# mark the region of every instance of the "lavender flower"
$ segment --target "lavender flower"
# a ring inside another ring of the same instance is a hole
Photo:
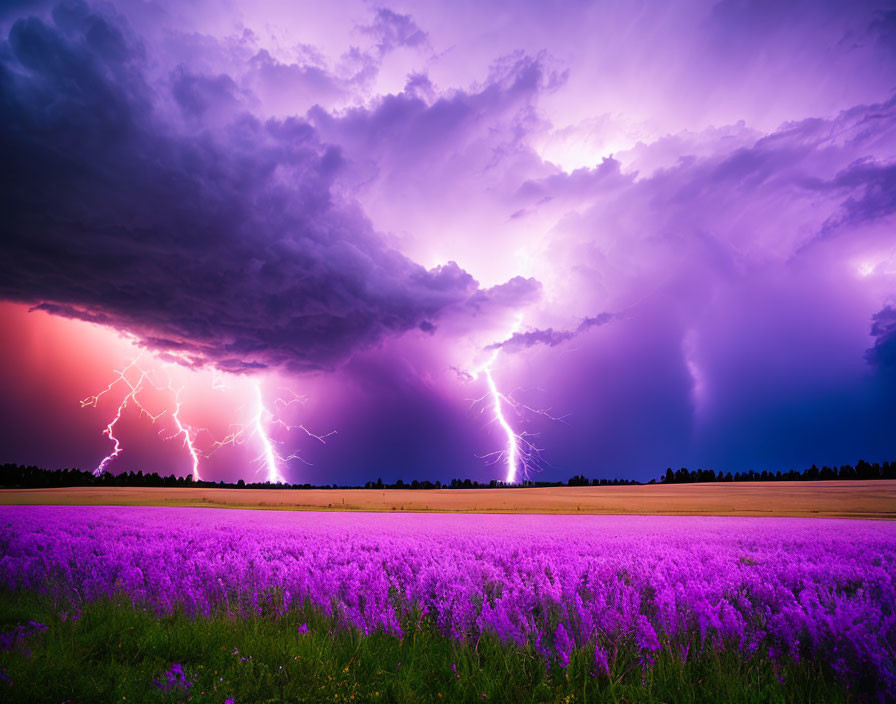
[[[546,661],[566,666],[575,649],[594,648],[594,673],[609,674],[620,650],[636,646],[645,669],[663,644],[685,661],[705,653],[731,648],[747,658],[768,654],[774,660],[808,658],[825,663],[852,683],[865,681],[883,693],[896,691],[891,643],[896,642],[896,579],[896,523],[849,520],[584,516],[580,517],[320,514],[146,508],[0,507],[0,541],[6,548],[0,567],[0,585],[8,589],[28,588],[52,593],[69,612],[80,603],[124,593],[138,607],[165,613],[179,607],[192,614],[284,614],[307,603],[334,622],[334,631],[352,627],[363,633],[385,632],[400,638],[424,614],[445,636],[471,643],[485,633],[521,647],[530,646]],[[10,648],[45,627],[35,622],[0,635],[0,648]],[[159,687],[189,687],[182,669],[170,668]]]
[[[169,670],[164,673],[165,680],[161,681],[157,679],[153,680],[155,686],[164,692],[168,692],[176,689],[180,689],[186,691],[192,686],[192,682],[188,681],[180,663],[174,663]]]

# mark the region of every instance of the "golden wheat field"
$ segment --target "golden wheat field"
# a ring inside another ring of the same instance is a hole
[[[662,485],[486,489],[398,490],[334,489],[289,490],[265,489],[186,488],[100,488],[86,487],[47,489],[0,490],[0,505],[137,505],[309,510],[578,514],[624,514],[840,517],[886,519],[896,518],[896,480],[871,481],[761,482]]]

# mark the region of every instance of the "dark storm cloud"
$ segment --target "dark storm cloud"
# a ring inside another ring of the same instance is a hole
[[[876,14],[869,27],[869,34],[883,47],[892,53],[896,53],[896,11],[880,11]]]
[[[875,337],[875,345],[866,351],[866,358],[871,364],[880,367],[896,368],[896,308],[888,305],[872,316],[873,323],[871,329],[871,335]]]
[[[182,113],[198,115],[235,94],[234,83],[226,76],[199,77],[179,69],[172,80],[174,102],[160,100],[145,79],[143,50],[116,21],[91,12],[84,4],[68,2],[54,9],[52,22],[31,18],[16,20],[0,50],[0,185],[4,195],[0,251],[0,297],[35,304],[50,312],[131,330],[151,346],[196,363],[212,362],[231,371],[283,364],[295,369],[326,368],[387,335],[430,325],[447,309],[468,304],[509,305],[532,296],[533,282],[514,282],[482,292],[474,279],[453,262],[428,271],[386,246],[355,203],[338,195],[333,183],[345,165],[340,149],[321,143],[313,126],[296,119],[260,121],[246,113],[217,130],[197,129],[165,115],[165,104],[177,105]]]
[[[839,187],[854,191],[855,195],[850,196],[843,204],[844,215],[836,221],[836,225],[855,224],[877,220],[893,214],[896,210],[896,164],[881,163],[870,159],[863,159],[842,172],[834,179],[834,184]],[[892,100],[893,106],[896,107],[896,100]]]
[[[381,55],[400,47],[428,47],[429,41],[426,33],[417,26],[410,15],[397,13],[387,8],[381,8],[376,11],[372,24],[362,27],[362,31],[371,35],[376,39],[378,48]]]
[[[580,324],[573,330],[554,330],[553,328],[539,329],[515,333],[508,339],[488,346],[487,349],[502,349],[509,352],[518,352],[536,345],[545,345],[549,347],[553,347],[568,341],[594,327],[603,325],[613,320],[615,316],[609,313],[602,313],[596,316],[584,318]]]
[[[431,103],[418,96],[432,88],[428,78],[418,75],[409,76],[409,91],[379,97],[371,106],[352,108],[336,116],[318,107],[312,108],[307,115],[323,135],[345,146],[347,151],[377,161],[381,172],[400,169],[425,172],[432,168],[431,161],[457,157],[464,143],[482,130],[493,131],[496,122],[511,115],[514,121],[514,135],[518,139],[524,135],[525,119],[532,119],[531,113],[518,114],[539,92],[552,90],[565,80],[565,74],[547,70],[539,59],[524,55],[511,55],[493,65],[488,82],[477,91],[455,90]],[[497,150],[500,146],[489,143],[489,148]]]
[[[214,76],[208,76],[193,74],[181,66],[175,72],[172,82],[172,94],[182,111],[191,117],[202,118],[210,111],[219,106],[227,108],[235,108],[238,103],[237,93],[238,89],[234,81],[225,74]]]

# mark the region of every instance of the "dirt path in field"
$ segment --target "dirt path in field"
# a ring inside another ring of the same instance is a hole
[[[182,488],[87,488],[0,490],[0,504],[193,506],[296,510],[479,512],[484,513],[611,514],[714,515],[833,517],[896,519],[896,480],[875,481],[785,482],[758,483],[536,488],[515,489],[421,490],[302,490]]]

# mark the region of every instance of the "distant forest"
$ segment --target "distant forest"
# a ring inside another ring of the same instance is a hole
[[[527,480],[519,484],[509,485],[497,480],[484,483],[467,479],[453,479],[448,483],[414,480],[409,483],[399,480],[392,484],[386,484],[381,480],[367,482],[363,486],[294,484],[273,484],[266,482],[246,483],[243,479],[235,483],[203,481],[193,481],[191,475],[180,477],[130,471],[116,475],[106,473],[97,478],[90,472],[77,469],[48,470],[34,466],[17,465],[9,463],[0,466],[0,488],[47,488],[84,486],[107,487],[178,487],[300,489],[411,489],[415,490],[440,489],[504,488],[511,489],[537,487],[638,485],[643,483],[627,479],[590,479],[582,475],[574,476],[566,482],[547,482]],[[726,473],[709,470],[667,469],[662,478],[650,480],[647,484],[668,484],[718,482],[745,482],[896,479],[896,462],[869,463],[861,459],[855,466],[847,465],[819,468],[815,465],[802,471],[790,470],[783,472],[753,471]]]
[[[680,483],[758,481],[800,481],[896,479],[896,462],[872,463],[861,460],[854,465],[830,466],[818,468],[815,464],[801,472],[794,470],[772,472],[766,471],[757,472],[752,470],[733,474],[700,469],[690,471],[685,467],[674,472],[670,467],[659,481],[665,484]]]

